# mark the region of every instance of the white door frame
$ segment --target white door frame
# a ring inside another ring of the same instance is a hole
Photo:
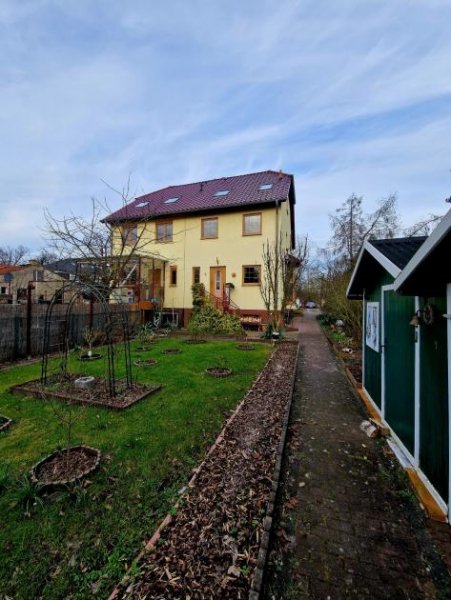
[[[415,380],[414,385],[414,392],[415,396],[414,405],[414,452],[415,466],[419,468],[420,460],[420,409],[421,395],[420,391],[421,377],[420,373],[421,357],[421,328],[417,325],[415,328],[415,371],[414,376]],[[417,295],[415,298],[415,312],[418,316],[420,309],[420,299]]]
[[[449,447],[448,467],[449,473],[448,507],[448,520],[451,524],[451,283],[447,283],[447,312],[446,316],[447,320],[447,350],[448,372],[448,425]]]

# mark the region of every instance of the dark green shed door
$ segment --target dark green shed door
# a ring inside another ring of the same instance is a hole
[[[414,298],[395,295],[393,291],[384,291],[384,306],[383,310],[384,328],[384,373],[385,377],[384,386],[384,392],[385,407],[384,418],[412,455],[414,454],[415,420],[415,327],[409,324],[414,313],[415,305]]]
[[[447,347],[447,322],[441,315],[446,312],[446,302],[444,298],[429,299],[429,303],[434,307],[435,318],[431,324],[421,326],[421,362],[420,379],[421,383],[420,422],[420,467],[445,501],[448,501],[448,400]]]

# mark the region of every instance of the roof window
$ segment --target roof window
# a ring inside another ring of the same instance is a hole
[[[180,198],[176,197],[171,198],[167,199],[164,202],[164,204],[171,204],[176,202]]]
[[[142,201],[140,202],[136,204],[135,203],[135,208],[140,208],[145,206],[149,204],[149,202],[147,201]]]
[[[229,194],[229,190],[220,190],[216,192],[215,192],[214,196],[217,197],[221,196],[225,196]]]
[[[259,186],[259,190],[268,190],[272,188],[273,186],[273,184],[271,183],[266,183],[268,184],[263,184]]]

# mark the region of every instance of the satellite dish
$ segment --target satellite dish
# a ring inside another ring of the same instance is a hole
[[[9,283],[14,279],[13,275],[10,273],[6,273],[4,276],[4,282]]]

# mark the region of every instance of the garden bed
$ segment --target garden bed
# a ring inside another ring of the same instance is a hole
[[[46,457],[31,469],[31,478],[33,482],[41,487],[67,485],[79,480],[94,471],[99,465],[101,453],[97,449],[81,445],[60,450]]]
[[[125,409],[161,389],[162,385],[147,385],[135,383],[129,388],[122,384],[117,385],[117,396],[110,397],[105,380],[96,376],[93,386],[88,389],[75,388],[75,380],[80,376],[75,374],[68,374],[63,377],[57,376],[49,377],[46,385],[42,385],[40,379],[17,385],[11,388],[12,393],[27,393],[45,400],[55,399],[78,404],[98,406],[116,409]]]
[[[297,343],[280,343],[263,371],[223,431],[188,485],[188,490],[148,543],[145,552],[139,558],[133,575],[129,574],[109,598],[246,598],[252,590],[258,588],[253,579],[260,577],[266,551],[265,539],[270,519],[271,498],[278,483],[274,479],[276,465],[280,462],[281,443],[288,407],[291,400],[292,388],[297,352]]]

